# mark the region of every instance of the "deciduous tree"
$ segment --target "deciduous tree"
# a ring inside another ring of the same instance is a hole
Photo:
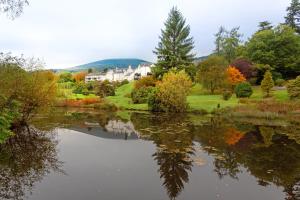
[[[210,57],[199,64],[199,70],[196,77],[197,81],[202,84],[204,88],[208,89],[211,93],[212,94],[214,94],[217,89],[221,89],[224,86],[226,78],[226,70],[227,62],[223,57],[219,56],[210,56]]]
[[[243,82],[247,80],[246,79],[237,68],[230,66],[229,66],[226,71],[227,72],[227,76],[229,84],[231,85],[234,90],[234,87],[238,84]]]

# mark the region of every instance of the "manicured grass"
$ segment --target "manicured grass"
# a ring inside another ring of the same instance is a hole
[[[222,95],[211,95],[207,94],[208,92],[204,90],[200,84],[195,84],[192,88],[190,94],[187,98],[187,101],[189,105],[189,111],[198,111],[205,110],[209,112],[213,111],[218,105],[222,108],[227,107],[233,107],[239,105],[239,101],[234,95],[227,101],[223,100]],[[114,103],[119,107],[126,109],[133,110],[148,110],[147,104],[133,104],[130,97],[130,93],[133,88],[133,82],[129,83],[120,87],[116,90],[116,96],[107,97],[108,100]],[[273,93],[273,97],[277,100],[282,101],[288,100],[287,90],[275,90]],[[255,86],[253,89],[253,94],[249,99],[259,100],[263,99],[263,95],[259,86]]]
[[[187,101],[189,105],[189,111],[205,110],[209,112],[218,107],[219,104],[221,108],[228,107],[232,107],[237,105],[238,103],[238,99],[233,96],[230,100],[227,101],[223,100],[221,95],[192,95],[187,97]]]
[[[273,92],[273,96],[276,100],[283,101],[289,100],[288,94],[286,89],[284,90],[274,90]],[[253,89],[253,94],[250,98],[250,99],[254,99],[259,100],[263,99],[263,94],[261,90],[260,86],[256,86],[252,87]]]
[[[130,99],[130,94],[133,88],[133,82],[132,82],[127,84],[120,86],[122,87],[117,88],[115,96],[110,96],[105,98],[109,100],[109,101],[115,104],[120,108],[131,110],[148,110],[148,105],[146,104],[133,104],[131,98]]]

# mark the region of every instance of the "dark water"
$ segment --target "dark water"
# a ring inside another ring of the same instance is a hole
[[[0,199],[64,200],[116,200],[163,200],[170,199],[197,200],[201,199],[208,200],[214,199],[231,200],[293,200],[300,199],[300,124],[279,121],[245,120],[237,120],[227,119],[220,116],[174,115],[154,115],[146,113],[103,113],[83,110],[79,111],[60,110],[49,114],[41,115],[32,122],[30,126],[16,131],[18,134],[0,146]]]

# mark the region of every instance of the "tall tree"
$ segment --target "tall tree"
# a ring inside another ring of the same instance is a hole
[[[215,52],[217,55],[221,55],[222,51],[222,48],[225,36],[227,33],[226,29],[222,26],[218,29],[220,30],[215,34],[216,39],[215,40],[215,46],[216,44]]]
[[[216,39],[215,41],[216,49],[215,47],[215,52],[217,55],[225,57],[228,62],[232,62],[237,56],[236,55],[237,48],[240,46],[242,34],[239,33],[239,27],[232,28],[230,31],[228,31],[223,27],[221,26],[219,30],[215,35]]]
[[[201,83],[204,88],[209,90],[212,94],[214,94],[216,90],[223,88],[225,84],[226,78],[226,68],[228,64],[224,57],[214,55],[209,57],[205,60],[201,62],[198,66],[199,70],[196,77],[197,81]]]
[[[165,29],[161,31],[161,36],[159,37],[160,41],[159,41],[158,45],[153,52],[157,55],[157,68],[153,71],[157,77],[162,77],[163,74],[172,68],[176,68],[179,70],[183,69],[187,66],[192,65],[195,58],[195,54],[191,53],[194,47],[194,42],[192,37],[190,37],[190,29],[189,25],[186,25],[186,21],[179,10],[175,7],[173,7],[170,12],[167,20],[165,23]]]
[[[258,32],[259,31],[269,30],[273,28],[272,24],[270,23],[272,22],[267,21],[263,21],[261,22],[260,22],[258,26],[259,28]]]
[[[291,4],[287,9],[287,16],[285,17],[286,23],[286,24],[290,26],[296,30],[296,32],[300,34],[300,4],[299,0],[292,0]]]
[[[246,57],[253,62],[257,64],[270,65],[273,70],[282,74],[283,78],[293,78],[300,74],[300,35],[296,34],[294,30],[290,27],[285,25],[280,25],[272,29],[256,32],[249,40],[245,45],[246,53]]]

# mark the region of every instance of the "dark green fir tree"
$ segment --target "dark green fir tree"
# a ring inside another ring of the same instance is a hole
[[[290,26],[296,30],[296,32],[300,34],[300,4],[299,0],[292,0],[291,4],[287,9],[287,16],[285,17],[286,23],[286,24]]]
[[[156,68],[154,69],[154,73],[157,78],[162,77],[162,75],[168,71],[173,68],[180,70],[187,68],[187,69],[192,65],[195,58],[195,54],[191,53],[194,47],[194,43],[193,39],[190,35],[190,29],[189,25],[186,25],[186,21],[179,10],[175,7],[173,7],[170,12],[167,20],[165,23],[165,29],[161,31],[161,36],[159,37],[160,41],[159,41],[158,45],[153,52],[157,55],[157,59]]]

